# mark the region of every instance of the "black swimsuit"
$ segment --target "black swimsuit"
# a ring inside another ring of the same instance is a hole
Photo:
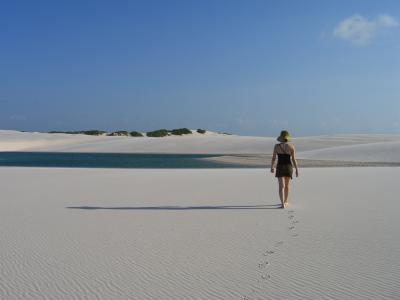
[[[291,160],[291,155],[286,153],[277,153],[278,157],[277,167],[276,170],[275,177],[288,177],[292,178],[293,170],[293,168]],[[281,148],[282,152],[285,152],[282,147],[280,143],[279,146]]]

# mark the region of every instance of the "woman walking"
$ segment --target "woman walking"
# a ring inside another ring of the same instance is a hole
[[[297,162],[295,158],[295,148],[293,144],[289,144],[291,138],[287,130],[282,130],[280,136],[276,139],[281,143],[275,144],[271,164],[271,173],[275,173],[275,177],[279,178],[278,179],[279,187],[279,196],[282,204],[282,208],[286,208],[288,206],[289,184],[291,178],[292,180],[293,168],[292,163],[294,164],[296,177],[298,177],[298,169]],[[276,173],[274,168],[276,157],[278,155],[278,160],[276,169]]]

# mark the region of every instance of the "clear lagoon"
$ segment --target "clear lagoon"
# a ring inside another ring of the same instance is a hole
[[[241,164],[226,163],[222,163],[201,159],[203,158],[221,156],[221,154],[154,154],[110,153],[77,153],[55,152],[0,152],[0,166],[38,167],[60,167],[83,168],[245,168],[254,167]]]

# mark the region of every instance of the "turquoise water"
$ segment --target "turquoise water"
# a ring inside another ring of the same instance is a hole
[[[40,167],[102,168],[245,168],[250,166],[213,162],[199,159],[201,158],[221,156],[217,154],[208,155],[196,154],[137,154],[115,153],[70,153],[48,152],[0,152],[0,166]]]

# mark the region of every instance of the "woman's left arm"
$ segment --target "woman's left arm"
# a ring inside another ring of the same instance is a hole
[[[295,149],[294,145],[292,145],[291,150],[291,156],[293,164],[294,164],[296,177],[298,177],[298,175],[299,175],[297,162],[295,154]]]

